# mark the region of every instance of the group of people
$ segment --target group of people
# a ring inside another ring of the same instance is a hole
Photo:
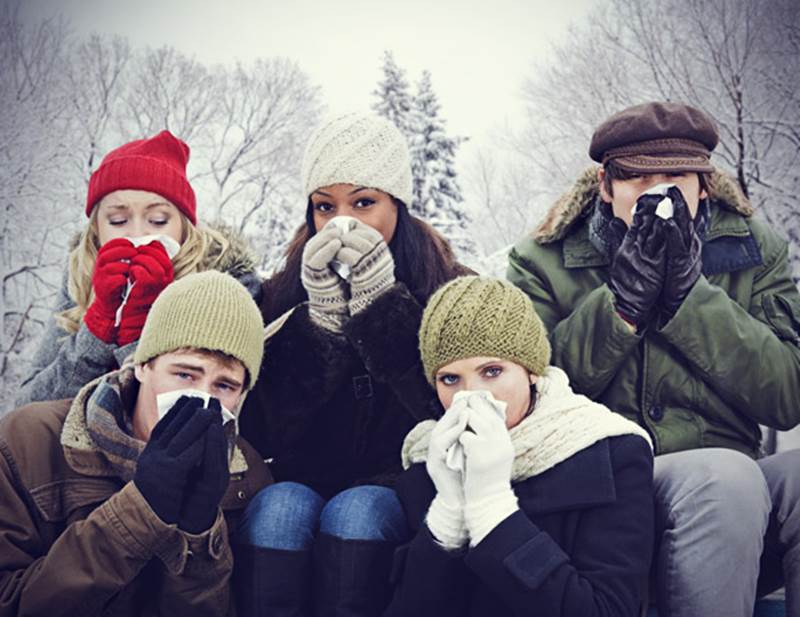
[[[591,166],[510,253],[506,281],[481,275],[458,263],[445,237],[411,213],[412,179],[408,147],[400,131],[384,118],[357,113],[331,118],[316,129],[306,147],[301,174],[306,210],[279,271],[262,281],[252,249],[232,230],[198,223],[195,194],[185,174],[190,148],[167,130],[110,151],[90,179],[85,211],[89,222],[73,247],[57,306],[17,400],[19,408],[0,419],[0,616],[48,615],[463,616],[633,617],[655,604],[661,617],[751,615],[756,598],[785,586],[787,616],[800,617],[800,449],[761,457],[761,425],[785,429],[800,423],[800,295],[790,272],[786,242],[759,220],[735,181],[710,164],[719,136],[712,118],[687,104],[651,102],[624,109],[598,126],[590,144]]]

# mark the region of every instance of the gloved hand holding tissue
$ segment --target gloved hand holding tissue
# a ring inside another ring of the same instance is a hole
[[[469,414],[476,413],[494,413],[505,422],[507,406],[506,402],[496,400],[488,390],[479,390],[473,391],[463,390],[456,393],[451,404],[451,408],[467,408],[465,430],[469,430]],[[458,441],[448,449],[446,463],[449,468],[455,471],[465,471],[465,460],[463,446]]]
[[[342,236],[356,227],[358,221],[353,217],[342,215],[330,220],[328,224],[337,227],[341,232]],[[349,265],[336,258],[330,261],[330,266],[337,275],[345,281],[349,281],[352,271]]]

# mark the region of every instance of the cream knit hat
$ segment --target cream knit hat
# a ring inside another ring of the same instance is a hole
[[[248,372],[247,387],[251,389],[258,375],[263,353],[263,325],[260,311],[245,287],[230,275],[211,270],[188,275],[170,284],[158,297],[151,307],[134,356],[134,363],[141,364],[160,355],[187,347],[222,352],[236,358],[242,362]]]
[[[404,202],[408,207],[412,203],[412,180],[409,151],[405,137],[391,122],[377,115],[352,113],[331,119],[319,126],[310,139],[303,158],[302,173],[303,185],[306,197],[321,187],[344,183],[381,190]]]
[[[512,361],[525,367],[536,376],[541,375],[549,363],[551,350],[544,324],[536,313],[531,301],[523,291],[507,281],[480,276],[465,276],[454,279],[435,292],[429,300],[423,314],[419,336],[419,343],[426,378],[434,385],[436,372],[443,366],[459,359],[482,356],[493,356]]]

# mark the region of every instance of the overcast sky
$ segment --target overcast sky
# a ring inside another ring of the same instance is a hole
[[[324,101],[331,112],[368,108],[375,98],[370,95],[379,80],[383,51],[389,49],[414,83],[423,69],[429,69],[451,133],[471,136],[474,143],[483,141],[488,130],[508,120],[515,124],[521,113],[519,94],[524,77],[530,73],[533,62],[547,58],[551,44],[565,37],[570,23],[584,20],[593,2],[586,0],[553,1],[549,0],[406,0],[361,2],[354,0],[315,2],[303,0],[27,0],[27,10],[38,17],[62,11],[79,33],[94,31],[126,35],[134,46],[169,44],[203,62],[227,62],[280,55],[296,60],[323,92]]]

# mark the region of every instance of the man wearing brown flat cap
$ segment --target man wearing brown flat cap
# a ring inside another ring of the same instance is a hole
[[[800,617],[800,449],[761,458],[761,424],[786,430],[800,423],[800,295],[791,277],[786,243],[760,220],[734,180],[711,165],[710,156],[720,139],[714,121],[701,110],[679,103],[651,102],[624,109],[598,126],[588,153],[601,166],[589,168],[547,214],[543,222],[512,249],[507,276],[531,297],[550,334],[554,363],[571,375],[576,390],[641,424],[652,435],[656,455],[654,475],[658,545],[654,565],[654,591],[660,616],[751,616],[755,598],[785,584],[788,616]]]

